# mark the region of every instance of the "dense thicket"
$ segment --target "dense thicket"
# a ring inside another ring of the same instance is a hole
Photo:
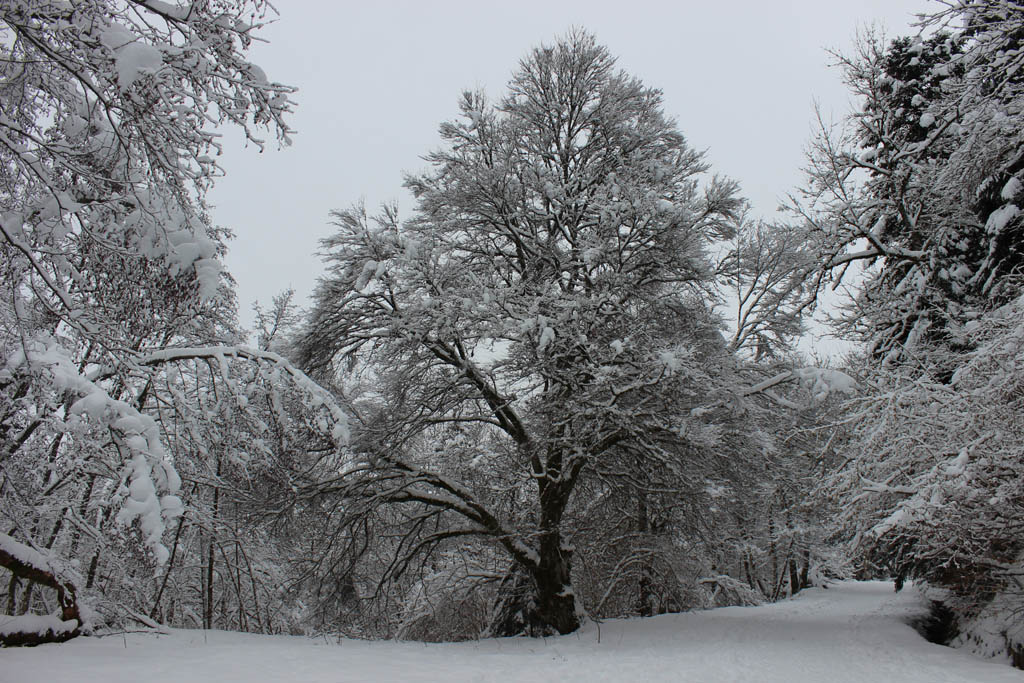
[[[835,282],[846,276],[856,291],[840,324],[864,344],[865,394],[847,408],[839,468],[830,483],[841,509],[842,528],[867,560],[901,578],[914,577],[946,591],[942,597],[957,610],[967,640],[986,650],[1020,653],[1021,640],[1016,624],[1020,598],[1021,547],[1017,532],[1023,519],[1017,485],[1022,444],[1020,394],[1021,239],[1024,228],[1019,205],[1024,188],[1022,56],[1024,9],[1014,2],[958,2],[924,20],[922,36],[885,42],[868,35],[856,57],[841,60],[849,85],[861,99],[860,109],[841,132],[822,135],[815,146],[804,208],[810,237],[821,253],[821,274]],[[867,265],[852,278],[847,269],[856,261]]]
[[[17,0],[0,5],[0,429],[0,563],[6,570],[2,588],[8,614],[48,613],[60,602],[62,616],[46,623],[51,636],[63,636],[90,625],[154,617],[182,624],[268,627],[281,603],[264,527],[247,522],[248,501],[287,484],[288,473],[335,452],[343,416],[327,395],[273,353],[213,345],[237,340],[230,282],[219,265],[225,232],[211,225],[203,199],[217,171],[218,126],[233,123],[255,144],[260,126],[286,141],[291,88],[270,82],[244,55],[269,6],[263,2],[202,2],[180,7],[161,2],[94,0],[76,3]],[[39,619],[5,619],[0,638],[19,643],[38,630]]]

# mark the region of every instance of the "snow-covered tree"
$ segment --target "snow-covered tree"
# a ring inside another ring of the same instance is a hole
[[[949,343],[949,335],[981,311],[1014,299],[1014,282],[1023,262],[1018,249],[1021,221],[1017,207],[1023,166],[1018,154],[1020,86],[1014,65],[1014,37],[1021,9],[1004,3],[961,3],[926,20],[925,27],[939,24],[942,29],[913,38],[900,38],[887,45],[871,33],[863,38],[855,58],[840,58],[850,88],[861,100],[861,108],[839,132],[823,130],[813,145],[803,203],[797,205],[819,250],[821,273],[836,286],[846,277],[858,290],[844,317],[846,331],[867,343],[873,356],[888,363],[912,359],[917,345]],[[857,262],[866,266],[853,277],[846,276]],[[963,19],[966,27],[953,31],[957,19]]]
[[[1019,206],[1024,189],[1022,45],[1024,6],[997,0],[953,2],[922,21],[922,35],[884,43],[866,40],[856,58],[844,60],[848,82],[863,104],[842,135],[820,137],[812,154],[811,178],[803,211],[821,255],[821,278],[839,280],[854,262],[865,262],[844,322],[866,345],[864,392],[843,419],[847,436],[830,488],[845,511],[842,528],[873,563],[902,577],[919,578],[946,590],[965,632],[1004,652],[1019,653],[1022,641],[1009,618],[1019,607],[1020,515],[1013,501],[1020,449],[1018,368],[1022,218]]]
[[[946,592],[935,595],[955,611],[965,643],[990,655],[1020,652],[1024,642],[1016,628],[1024,596],[1020,582],[1024,550],[1019,538],[1024,519],[1020,488],[1024,434],[1021,416],[1021,339],[1024,302],[1019,299],[982,316],[957,334],[955,341],[969,350],[942,360],[957,369],[949,382],[937,381],[925,373],[890,370],[872,376],[864,396],[853,402],[845,418],[851,430],[841,451],[842,463],[828,484],[840,510],[839,526],[874,565],[900,578],[919,579]]]
[[[230,464],[255,479],[260,461],[284,456],[296,439],[316,439],[323,458],[343,440],[344,418],[331,397],[274,353],[213,345],[237,340],[230,283],[220,265],[226,231],[212,226],[203,199],[218,173],[219,126],[235,125],[257,146],[261,128],[286,144],[291,87],[271,82],[245,54],[272,7],[262,0],[173,3],[150,0],[14,0],[0,4],[0,255],[0,531],[6,553],[0,560],[12,573],[6,592],[8,611],[19,614],[53,604],[23,580],[57,588],[61,603],[77,589],[105,596],[129,609],[156,613],[164,587],[140,598],[151,583],[154,563],[171,569],[182,527],[182,497],[194,502],[215,498]],[[213,514],[205,528],[223,538],[223,507],[212,501]],[[296,436],[270,438],[283,424]],[[176,465],[191,477],[184,488]],[[169,549],[167,532],[179,532]],[[237,456],[243,445],[251,460]]]
[[[414,217],[402,223],[390,208],[371,218],[360,207],[335,214],[339,230],[326,244],[331,272],[320,285],[302,348],[304,366],[331,375],[349,363],[374,374],[381,388],[356,411],[355,448],[364,452],[364,463],[337,482],[335,489],[375,510],[400,507],[407,535],[394,549],[393,574],[422,563],[421,554],[450,546],[452,539],[476,539],[508,557],[491,632],[567,633],[579,626],[581,609],[573,588],[572,525],[605,499],[628,506],[643,534],[672,510],[702,506],[711,480],[723,477],[734,436],[728,426],[736,402],[733,360],[707,303],[716,275],[706,249],[734,232],[741,206],[733,182],[707,177],[707,165],[662,113],[660,93],[616,70],[610,54],[587,34],[575,33],[553,46],[534,49],[520,64],[503,99],[493,106],[479,93],[464,93],[461,119],[441,125],[444,147],[428,156],[433,171],[406,181],[418,201]]]
[[[747,352],[754,360],[781,359],[792,351],[793,344],[803,331],[802,317],[816,302],[808,282],[817,266],[813,251],[809,250],[804,230],[794,225],[744,220],[737,231],[732,247],[717,266],[728,285],[724,288],[726,317],[733,332],[729,343],[732,350]]]

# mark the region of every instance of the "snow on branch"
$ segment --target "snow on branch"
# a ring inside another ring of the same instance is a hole
[[[22,371],[34,374],[57,391],[68,392],[79,397],[68,408],[66,422],[72,424],[87,422],[108,427],[113,435],[117,450],[128,457],[121,471],[121,484],[116,495],[121,504],[116,520],[126,525],[138,520],[146,544],[153,553],[158,564],[162,564],[168,558],[168,549],[160,542],[167,523],[182,513],[182,504],[178,495],[182,481],[170,463],[160,438],[159,427],[153,418],[142,413],[129,403],[111,397],[105,389],[81,374],[63,348],[52,338],[40,337],[25,344],[22,349],[7,359],[1,375],[9,377],[13,372]]]
[[[198,359],[211,360],[217,362],[223,375],[230,386],[231,380],[228,374],[227,362],[231,359],[245,360],[255,363],[261,368],[269,368],[271,372],[278,371],[284,373],[292,384],[309,397],[306,406],[313,410],[324,409],[331,418],[330,438],[339,446],[347,444],[350,436],[347,414],[342,409],[333,395],[280,355],[270,351],[266,351],[240,346],[204,346],[192,347],[168,348],[145,355],[136,361],[139,366],[153,366],[185,360]]]
[[[856,389],[857,385],[855,380],[847,374],[837,370],[826,368],[805,367],[779,373],[761,382],[746,389],[742,393],[743,397],[762,393],[779,402],[783,402],[790,407],[798,408],[801,407],[777,396],[770,391],[773,387],[793,381],[799,382],[801,386],[810,392],[815,403],[820,403],[836,394],[852,394]]]

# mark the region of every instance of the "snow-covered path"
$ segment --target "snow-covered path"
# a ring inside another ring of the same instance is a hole
[[[318,640],[296,637],[247,635],[225,632],[179,631],[163,636],[134,634],[102,638],[81,638],[66,644],[0,651],[0,681],[7,683],[63,682],[146,683],[214,682],[469,681],[693,681],[712,683],[729,681],[842,682],[1024,682],[1024,672],[973,657],[963,652],[927,643],[904,622],[907,617],[923,612],[923,603],[911,587],[895,595],[890,583],[848,583],[807,591],[791,601],[762,607],[725,609],[636,620],[619,620],[589,625],[579,634],[543,640],[507,639],[440,645],[409,643]]]

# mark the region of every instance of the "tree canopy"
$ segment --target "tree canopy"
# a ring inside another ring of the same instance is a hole
[[[490,105],[482,93],[464,93],[460,119],[442,124],[443,148],[427,156],[434,170],[405,180],[418,201],[414,216],[403,223],[391,208],[370,219],[360,207],[335,214],[339,232],[325,243],[332,269],[320,286],[301,346],[301,363],[312,369],[338,368],[340,362],[367,364],[383,388],[363,413],[365,471],[352,484],[380,503],[407,503],[421,510],[412,519],[441,518],[444,524],[398,550],[402,553],[431,549],[454,536],[476,537],[503,550],[511,560],[509,591],[517,597],[495,626],[499,632],[568,632],[577,628],[580,611],[572,587],[568,518],[583,514],[574,497],[582,479],[600,478],[592,494],[599,498],[670,490],[697,502],[724,457],[709,416],[729,411],[732,361],[705,295],[717,282],[708,247],[734,234],[741,206],[734,182],[707,176],[707,165],[663,114],[660,93],[616,69],[609,53],[585,33],[573,33],[554,45],[535,49],[521,62],[499,104]],[[458,483],[466,469],[502,471],[472,487]],[[429,434],[435,452],[416,452],[415,440]],[[518,502],[510,508],[501,500],[509,495]]]

